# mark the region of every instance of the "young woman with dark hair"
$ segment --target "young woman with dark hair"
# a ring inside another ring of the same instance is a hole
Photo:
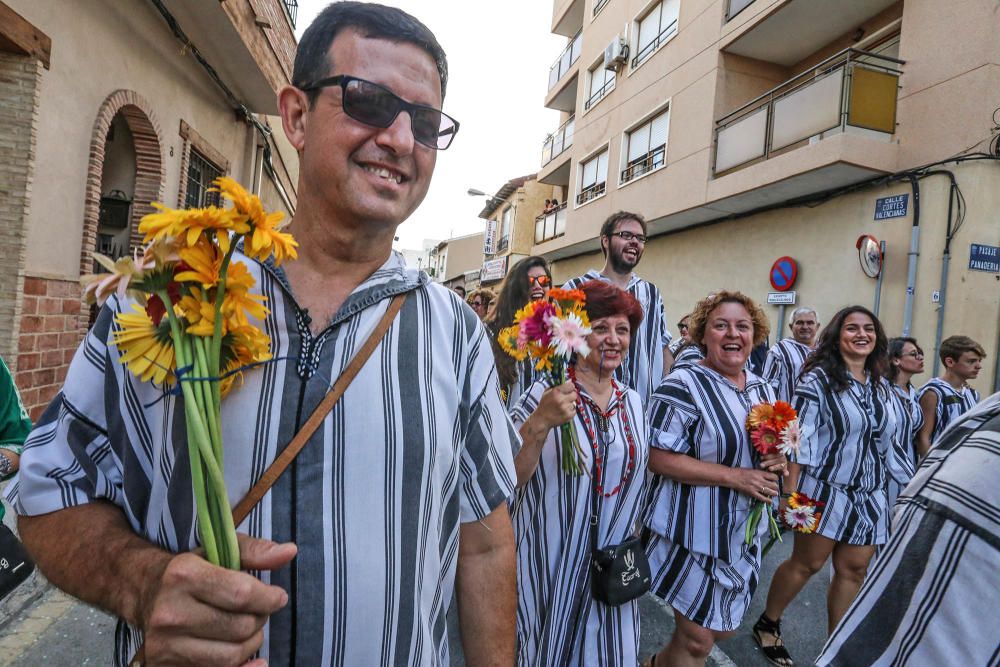
[[[797,491],[825,504],[814,534],[795,533],[792,555],[774,572],[764,612],[753,627],[753,636],[771,663],[785,667],[794,664],[781,639],[780,621],[782,613],[814,574],[819,571],[832,555],[833,573],[827,598],[828,632],[835,627],[856,596],[876,547],[887,541],[889,512],[886,493],[888,477],[906,478],[892,446],[896,427],[895,403],[889,383],[885,379],[888,341],[881,324],[872,312],[861,306],[851,306],[838,312],[822,332],[817,347],[805,363],[792,401],[800,420],[802,440],[796,459],[789,467],[788,490]]]
[[[923,424],[923,414],[920,407],[918,390],[911,384],[911,377],[924,371],[924,352],[913,337],[898,337],[890,340],[888,348],[888,364],[887,377],[891,384],[896,402],[897,412],[897,437],[895,442],[898,456],[912,477],[918,462],[916,443],[917,435]],[[905,483],[890,478],[887,490],[890,514]]]

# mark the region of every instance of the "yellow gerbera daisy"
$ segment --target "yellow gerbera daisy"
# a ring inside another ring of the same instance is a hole
[[[749,413],[747,421],[750,427],[755,427],[768,421],[774,417],[774,407],[769,403],[761,403],[754,406]]]
[[[158,328],[141,306],[133,304],[133,313],[120,313],[114,318],[120,329],[113,333],[114,341],[120,352],[122,360],[133,374],[141,380],[170,385],[174,384],[174,374],[176,367],[174,350],[168,321],[165,317]]]
[[[185,210],[174,210],[155,202],[151,205],[161,212],[145,215],[140,222],[139,231],[144,234],[144,242],[161,241],[170,237],[176,238],[188,246],[193,246],[201,235],[209,231],[215,231],[218,242],[223,252],[227,252],[229,247],[229,232],[245,235],[250,229],[246,216],[235,210],[219,208],[214,206]]]
[[[198,288],[192,288],[191,292],[181,298],[177,305],[188,325],[185,331],[193,335],[208,337],[214,335],[215,319],[215,306],[214,299],[211,299],[209,294]],[[226,332],[225,320],[223,320],[222,332],[224,336]]]
[[[249,257],[263,261],[273,253],[275,264],[280,264],[289,257],[293,259],[297,257],[297,243],[290,234],[279,231],[283,226],[284,212],[266,213],[259,197],[248,192],[234,179],[225,176],[215,179],[213,191],[217,191],[224,197],[233,202],[235,210],[247,217],[253,231],[243,248]]]
[[[218,284],[222,263],[224,258],[221,249],[204,236],[200,236],[194,245],[180,249],[179,254],[180,258],[189,268],[174,275],[175,280],[182,282],[198,282],[205,288]]]

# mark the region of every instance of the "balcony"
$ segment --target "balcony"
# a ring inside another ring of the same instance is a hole
[[[553,14],[551,28],[551,33],[570,37],[576,35],[582,28],[583,24],[585,0],[554,0],[553,5]]]
[[[536,217],[535,226],[534,243],[537,245],[544,242],[561,236],[565,233],[567,209],[565,202],[548,213],[544,213]]]
[[[858,28],[862,24],[897,3],[898,0],[787,0],[774,10],[759,12],[741,25],[738,20],[729,40],[722,43],[721,51],[789,67],[801,62],[822,46],[828,44]],[[745,0],[730,0],[726,18],[727,22],[750,3]]]
[[[298,0],[282,0],[293,29],[296,27],[298,6]]]
[[[579,58],[582,44],[582,32],[578,32],[560,56],[550,68],[548,88],[550,92],[569,71],[573,64],[575,64]]]
[[[577,206],[582,205],[605,194],[606,190],[606,180],[598,183],[595,183],[586,187],[577,195],[576,200]]]
[[[547,138],[543,146],[541,166],[545,166],[573,145],[573,139],[575,123],[575,117],[571,116],[558,130]]]
[[[854,132],[888,140],[895,131],[898,82],[903,61],[852,49],[847,49],[782,84],[719,120],[716,128],[714,173],[718,174],[752,163],[770,159],[774,155],[822,141],[832,134]]]
[[[545,103],[546,107],[568,112],[572,112],[575,108],[578,76],[575,66],[580,57],[582,41],[582,31],[573,38],[559,57],[551,67],[549,73],[548,92]]]
[[[508,250],[510,243],[510,236],[503,236],[499,241],[497,245],[497,249],[495,254],[499,254],[504,252]]]
[[[645,155],[629,162],[626,168],[620,172],[620,184],[624,185],[638,177],[650,172],[663,166],[665,162],[665,145],[662,145],[652,150]]]

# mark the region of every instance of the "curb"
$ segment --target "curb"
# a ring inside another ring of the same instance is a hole
[[[21,585],[0,602],[0,630],[2,630],[42,597],[52,586],[36,569]]]

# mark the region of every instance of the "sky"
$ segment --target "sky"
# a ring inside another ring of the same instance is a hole
[[[552,0],[508,0],[502,3],[479,0],[380,0],[384,4],[398,7],[420,19],[434,32],[449,58],[449,81],[444,110],[460,122],[460,131],[451,147],[439,155],[430,189],[421,207],[398,229],[397,249],[421,249],[424,239],[439,240],[483,231],[485,221],[477,217],[486,199],[466,194],[471,187],[493,195],[507,180],[539,171],[543,139],[559,127],[559,112],[542,107],[550,68],[565,47],[567,38],[551,34]],[[296,34],[301,35],[328,0],[299,0]]]

